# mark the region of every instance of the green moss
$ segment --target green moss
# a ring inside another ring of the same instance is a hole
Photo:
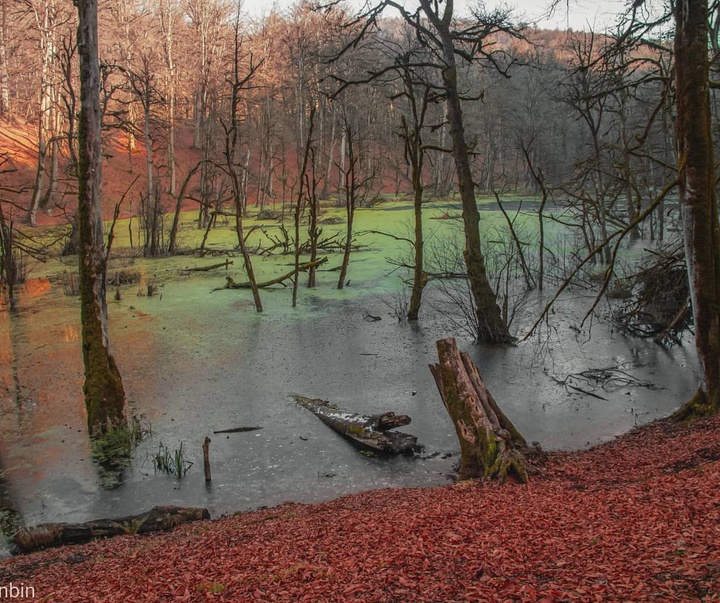
[[[109,490],[119,487],[123,481],[124,471],[131,463],[134,450],[137,445],[151,429],[143,425],[137,417],[132,417],[129,426],[125,421],[112,423],[110,428],[104,432],[91,438],[91,453],[92,459],[96,466],[101,486]]]
[[[347,427],[347,432],[352,435],[359,436],[364,435],[365,431],[362,427],[354,425],[350,425],[348,426]]]

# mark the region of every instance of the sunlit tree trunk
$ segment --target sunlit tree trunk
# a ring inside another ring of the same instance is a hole
[[[175,149],[175,115],[176,93],[176,81],[177,77],[174,53],[174,28],[176,15],[168,0],[164,0],[161,4],[161,25],[163,36],[163,44],[166,66],[168,70],[167,76],[168,80],[168,150],[169,189],[172,196],[176,196],[176,172]]]
[[[37,212],[42,203],[46,172],[46,162],[48,151],[48,143],[53,144],[53,114],[56,110],[55,104],[56,96],[56,85],[54,74],[53,62],[56,54],[56,34],[58,6],[55,0],[48,0],[32,8],[40,38],[41,67],[40,72],[40,93],[38,121],[38,154],[36,174],[31,196],[30,205],[26,219],[31,225],[35,225]]]
[[[696,345],[704,381],[696,394],[677,415],[683,418],[715,412],[720,408],[720,232],[718,226],[718,211],[716,194],[710,107],[708,49],[708,10],[706,0],[683,0],[675,3],[675,20],[676,24],[675,45],[677,114],[676,127],[680,181],[680,200],[683,223],[684,242],[695,324]]]
[[[7,47],[8,43],[7,36],[8,31],[7,26],[8,0],[0,0],[0,117],[9,118],[11,113],[8,64],[7,57]]]
[[[77,0],[79,21],[78,30],[78,46],[80,65],[80,113],[78,125],[78,179],[79,201],[78,205],[80,294],[81,298],[82,349],[85,371],[84,394],[90,435],[102,433],[123,420],[125,396],[121,376],[109,348],[107,307],[106,302],[106,260],[103,241],[102,220],[102,159],[101,136],[100,77],[98,54],[97,0]]]

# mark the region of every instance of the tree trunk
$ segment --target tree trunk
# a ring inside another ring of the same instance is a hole
[[[442,72],[443,85],[446,95],[447,116],[452,144],[452,153],[457,173],[458,185],[461,199],[465,238],[464,258],[471,290],[474,299],[478,330],[478,340],[493,343],[506,343],[513,340],[504,321],[494,293],[488,279],[481,247],[479,228],[480,218],[475,197],[475,187],[472,177],[468,149],[464,134],[463,118],[457,80],[457,70],[453,37],[451,29],[452,1],[446,5],[444,16],[441,20],[431,6],[430,0],[421,0],[421,5],[438,32],[442,46],[442,54],[445,66]]]
[[[11,111],[7,54],[7,13],[8,9],[7,4],[7,0],[0,0],[0,116],[6,119],[11,116]]]
[[[454,424],[460,444],[461,454],[460,479],[476,478],[489,479],[499,478],[503,480],[509,473],[513,473],[523,484],[528,479],[526,463],[523,451],[527,446],[524,439],[511,422],[501,411],[481,378],[478,370],[466,353],[460,353],[453,338],[437,340],[439,364],[429,365],[446,408]]]
[[[243,176],[239,175],[236,159],[239,154],[239,134],[240,118],[238,114],[238,107],[240,100],[240,92],[247,83],[251,80],[256,68],[251,65],[249,73],[242,78],[240,74],[240,61],[241,41],[239,21],[239,5],[234,26],[234,47],[233,80],[228,80],[231,86],[230,127],[226,128],[225,145],[225,152],[226,168],[231,180],[235,210],[236,232],[238,239],[238,246],[243,257],[246,273],[251,286],[254,301],[257,312],[262,312],[263,308],[258,286],[244,232],[243,225],[243,216],[246,205],[247,183],[248,163],[250,156],[249,147]]]
[[[198,163],[189,171],[184,180],[179,193],[176,198],[175,210],[171,230],[169,236],[168,253],[171,255],[176,252],[177,238],[177,234],[179,229],[180,215],[183,203],[186,193],[188,185],[191,179],[200,167],[201,163]]]
[[[169,3],[161,2],[161,27],[163,35],[163,43],[165,59],[168,73],[168,149],[169,189],[171,195],[176,196],[176,172],[175,149],[175,120],[176,88],[176,70],[174,54],[174,31],[175,15]]]
[[[54,102],[56,98],[53,71],[53,62],[56,54],[55,41],[56,35],[55,31],[57,11],[56,0],[49,0],[43,4],[42,12],[36,12],[37,29],[40,35],[41,70],[40,79],[40,97],[38,121],[38,160],[36,173],[27,220],[28,224],[35,225],[37,211],[40,206],[43,196],[45,169],[48,141],[52,139],[54,135],[52,128],[52,113],[55,109]]]
[[[4,281],[7,286],[7,296],[9,309],[13,312],[17,310],[17,300],[15,294],[15,286],[18,279],[18,275],[13,232],[13,223],[6,221],[1,204],[0,205],[0,281]]]
[[[57,190],[59,170],[59,141],[57,138],[58,129],[53,132],[53,137],[50,143],[50,168],[48,176],[48,185],[46,190],[40,201],[39,206],[42,210],[47,208],[55,197]]]
[[[343,289],[345,285],[351,252],[354,216],[356,200],[357,178],[356,168],[357,166],[357,160],[354,154],[354,147],[353,134],[350,130],[350,126],[346,124],[343,130],[343,141],[347,141],[348,155],[348,166],[347,170],[342,172],[344,177],[345,184],[346,206],[346,238],[343,252],[343,256],[338,280],[337,289]]]
[[[426,86],[422,98],[417,98],[412,74],[406,65],[402,72],[405,91],[411,106],[412,125],[408,124],[406,117],[401,115],[402,135],[405,142],[405,156],[410,168],[412,185],[414,196],[413,202],[414,218],[414,259],[413,282],[407,316],[408,321],[418,320],[423,291],[428,281],[428,276],[424,269],[424,239],[422,213],[422,208],[424,188],[423,183],[423,171],[425,155],[422,134],[426,112],[428,107],[430,95],[430,88]]]
[[[124,419],[124,391],[121,376],[109,348],[106,296],[106,259],[104,253],[101,204],[102,176],[100,77],[98,54],[97,0],[78,0],[78,43],[80,67],[81,106],[78,126],[79,152],[78,180],[79,198],[78,208],[80,293],[81,299],[82,348],[85,371],[84,392],[89,432],[93,435],[104,432]]]
[[[313,103],[310,110],[308,132],[305,144],[302,162],[298,174],[298,192],[296,202],[294,217],[294,259],[295,275],[293,281],[292,306],[296,308],[299,279],[300,251],[301,247],[300,242],[300,222],[305,199],[304,192],[307,187],[308,191],[308,199],[310,188],[307,173],[313,142],[312,138],[314,129],[316,108]],[[311,220],[315,214],[314,209],[310,208]],[[311,264],[316,258],[311,258]]]
[[[703,373],[703,382],[695,396],[676,414],[680,419],[716,412],[720,409],[720,237],[715,182],[708,74],[708,12],[706,0],[687,0],[675,3],[676,34],[675,39],[675,59],[677,112],[676,127],[680,181],[680,202],[683,221],[684,243],[695,324],[696,347]]]

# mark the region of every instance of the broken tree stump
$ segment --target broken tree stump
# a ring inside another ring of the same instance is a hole
[[[410,434],[389,430],[411,423],[411,417],[404,415],[397,415],[392,412],[388,412],[375,415],[364,415],[339,409],[328,401],[295,395],[293,399],[300,405],[309,410],[319,418],[323,423],[358,447],[378,453],[389,454],[411,454],[422,448],[417,443],[417,437]]]
[[[209,455],[209,446],[211,442],[210,438],[206,436],[202,448],[203,452],[204,466],[204,470],[205,480],[206,484],[212,481],[211,473],[211,469]]]
[[[96,539],[107,538],[124,534],[146,534],[171,530],[180,525],[194,521],[210,519],[209,511],[204,508],[169,506],[155,506],[150,511],[137,515],[114,519],[99,519],[77,524],[67,523],[59,523],[43,524],[19,530],[15,537],[15,545],[20,553],[27,553],[42,549],[73,544],[83,544]]]
[[[512,423],[500,409],[482,379],[477,368],[467,354],[459,352],[454,337],[436,341],[439,363],[429,366],[447,411],[455,426],[461,449],[460,479],[479,478],[504,480],[508,474],[513,474],[524,484],[528,479],[527,463],[524,452],[528,449],[525,440]]]

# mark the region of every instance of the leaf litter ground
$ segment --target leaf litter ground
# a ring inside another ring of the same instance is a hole
[[[529,485],[461,483],[439,488],[370,491],[315,505],[289,504],[180,528],[169,534],[146,537],[132,535],[5,560],[0,565],[0,584],[32,585],[39,600],[62,602],[164,602],[168,601],[425,603],[482,602],[687,602],[720,600],[720,417],[685,426],[663,421],[638,429],[611,443],[585,451],[551,454],[547,464]]]

